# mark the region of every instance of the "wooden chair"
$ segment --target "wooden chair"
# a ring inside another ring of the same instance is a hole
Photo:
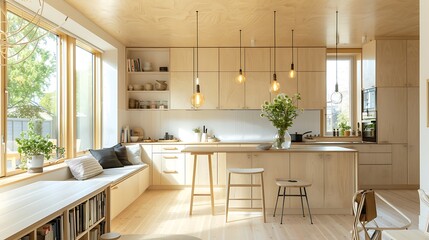
[[[354,221],[352,233],[352,240],[360,240],[360,233],[363,232],[365,240],[382,240],[382,230],[400,230],[407,229],[411,224],[411,220],[404,214],[398,209],[381,196],[374,191],[372,197],[371,195],[372,189],[371,191],[367,191],[359,191],[354,194],[353,201],[353,207]],[[378,224],[376,220],[377,218],[375,201],[375,197],[380,199],[396,212],[404,218],[407,222],[405,225],[397,227],[385,227]],[[373,204],[373,211],[375,211],[375,214],[370,212],[372,208],[367,206]]]

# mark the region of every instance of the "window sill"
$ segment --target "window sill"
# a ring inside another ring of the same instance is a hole
[[[45,166],[42,173],[29,173],[25,171],[21,173],[15,175],[3,177],[4,178],[0,178],[0,188],[15,183],[33,178],[41,176],[41,175],[56,171],[64,168],[68,166],[63,162],[62,163],[51,165]]]

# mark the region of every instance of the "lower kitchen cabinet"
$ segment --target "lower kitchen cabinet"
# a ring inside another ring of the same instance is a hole
[[[153,164],[152,185],[185,185],[185,154],[180,152],[184,146],[182,145],[153,145],[153,149],[152,160]]]

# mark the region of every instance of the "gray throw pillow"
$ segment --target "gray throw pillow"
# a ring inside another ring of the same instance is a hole
[[[103,168],[104,169],[110,168],[123,167],[123,165],[119,160],[113,148],[103,148],[105,149],[100,149],[96,150],[92,149],[89,150],[92,155],[100,164]]]

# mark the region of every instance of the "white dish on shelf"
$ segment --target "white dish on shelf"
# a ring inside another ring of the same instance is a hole
[[[134,90],[137,91],[143,90],[143,85],[138,84],[134,84],[133,87]]]

